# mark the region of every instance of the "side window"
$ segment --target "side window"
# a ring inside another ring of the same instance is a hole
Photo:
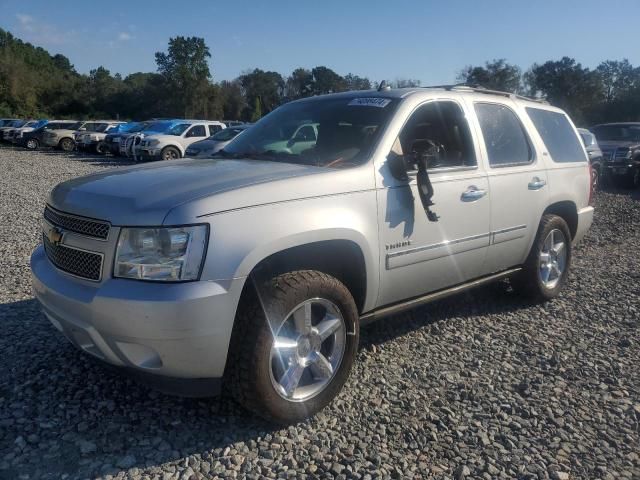
[[[295,135],[294,140],[299,141],[316,141],[316,135],[314,130],[312,126],[307,125],[300,128]]]
[[[191,137],[206,137],[205,125],[195,125],[187,132],[186,137],[190,138]]]
[[[207,127],[209,128],[210,136],[213,135],[219,131],[223,129],[222,128],[220,125],[212,124],[211,124]]]
[[[394,152],[399,154],[410,155],[428,150],[438,153],[428,165],[428,169],[467,167],[477,165],[474,147],[468,123],[460,106],[452,101],[434,101],[419,107],[411,116],[403,128],[394,145]]]
[[[542,139],[551,157],[554,162],[585,162],[587,158],[574,130],[565,115],[561,113],[537,108],[527,107],[526,110],[535,127]]]
[[[476,103],[475,108],[483,135],[490,165],[493,167],[529,164],[533,159],[533,150],[522,125],[515,113],[509,108],[503,105],[484,103]]]

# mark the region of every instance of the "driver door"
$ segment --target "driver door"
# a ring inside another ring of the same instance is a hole
[[[481,275],[489,242],[490,210],[489,187],[487,176],[479,160],[480,154],[476,148],[477,142],[466,118],[465,107],[452,100],[437,100],[421,104],[413,111],[400,131],[393,148],[406,157],[412,154],[412,145],[437,144],[440,150],[439,158],[427,167],[433,190],[433,206],[429,208],[438,218],[428,218],[419,196],[415,170],[408,170],[408,180],[400,180],[392,175],[387,161],[380,170],[384,179],[382,187],[377,189],[379,236],[382,250],[380,258],[381,284],[378,305],[386,305],[461,283]]]

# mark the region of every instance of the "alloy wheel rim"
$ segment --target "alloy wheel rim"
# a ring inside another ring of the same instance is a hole
[[[292,309],[278,328],[274,329],[273,342],[270,354],[270,378],[275,391],[283,398],[289,401],[300,402],[308,400],[316,396],[329,385],[339,368],[343,358],[346,346],[346,328],[344,319],[338,307],[328,300],[320,298],[313,298],[303,302]]]
[[[34,149],[36,146],[36,141],[32,139],[29,139],[27,143],[27,147],[30,149]]]
[[[563,233],[558,229],[552,229],[545,239],[541,249],[539,260],[539,273],[540,279],[544,286],[549,289],[555,288],[561,279],[566,267],[567,251],[566,239]]]

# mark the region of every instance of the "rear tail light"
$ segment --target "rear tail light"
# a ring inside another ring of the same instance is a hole
[[[588,162],[587,166],[588,170],[589,192],[589,198],[588,205],[593,206],[595,202],[595,193],[594,174],[594,170],[591,164],[591,162]]]

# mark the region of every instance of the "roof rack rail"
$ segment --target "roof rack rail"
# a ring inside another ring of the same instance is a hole
[[[476,93],[480,93],[503,96],[510,98],[531,101],[544,104],[548,104],[547,100],[533,98],[513,93],[496,90],[488,89],[479,85],[472,85],[464,83],[459,83],[457,84],[437,85],[420,87],[424,88],[443,89],[447,91],[460,90],[472,91]]]

